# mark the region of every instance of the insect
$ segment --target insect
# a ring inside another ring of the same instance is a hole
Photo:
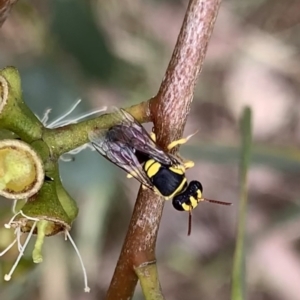
[[[173,198],[172,203],[176,210],[189,212],[189,223],[188,236],[191,231],[191,212],[201,201],[205,201],[225,205],[231,205],[231,203],[224,202],[208,199],[202,196],[203,189],[201,183],[197,181],[192,181],[188,184],[185,174],[186,170],[194,166],[193,161],[184,161],[176,156],[166,152],[156,144],[154,136],[151,136],[139,122],[130,114],[122,109],[115,109],[113,116],[117,124],[107,129],[95,129],[89,133],[89,140],[97,151],[104,157],[124,170],[128,173],[127,178],[134,177],[142,184],[144,188],[148,188],[161,195],[167,200]],[[168,147],[168,151],[180,144],[184,144],[190,137],[172,142]]]

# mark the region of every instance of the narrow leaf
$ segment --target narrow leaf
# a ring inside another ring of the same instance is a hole
[[[245,260],[245,234],[246,222],[247,200],[248,202],[247,195],[248,186],[247,181],[247,176],[250,163],[251,153],[252,140],[251,117],[251,111],[249,107],[246,107],[244,110],[241,122],[241,131],[242,139],[241,150],[240,173],[240,199],[238,221],[236,245],[235,249],[233,266],[232,281],[231,300],[245,300],[245,275],[246,271]]]

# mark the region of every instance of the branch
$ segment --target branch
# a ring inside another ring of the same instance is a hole
[[[171,142],[181,137],[193,97],[194,88],[203,64],[207,49],[208,44],[213,28],[221,0],[191,0],[188,7],[180,34],[177,41],[173,54],[157,96],[153,100],[150,107],[156,131],[158,143],[165,147]]]
[[[166,146],[175,139],[179,138],[182,134],[193,97],[193,93],[197,78],[202,66],[221,0],[191,0],[188,7],[186,14],[172,57],[157,96],[150,100],[150,108],[152,119],[157,137],[157,142],[166,149]],[[152,265],[155,261],[155,249],[157,236],[163,208],[164,204],[164,200],[149,190],[144,190],[140,188],[127,235],[106,297],[107,300],[119,299],[120,300],[131,299],[134,292],[140,270],[148,265]],[[164,299],[160,291],[156,291],[156,298],[148,298],[151,299]],[[143,289],[147,286],[144,281]]]
[[[108,128],[114,125],[115,119],[111,118],[111,114],[103,114],[98,117],[94,118],[74,124],[71,124],[51,129],[43,128],[43,139],[50,147],[51,145],[52,158],[59,158],[63,154],[84,144],[89,142],[88,133],[95,128]],[[149,105],[149,101],[146,101],[130,107],[125,109],[130,113],[141,123],[150,121]]]

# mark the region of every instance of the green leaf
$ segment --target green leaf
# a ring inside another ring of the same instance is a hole
[[[242,137],[240,171],[240,199],[238,220],[237,237],[235,250],[234,257],[232,279],[231,300],[241,300],[245,299],[245,238],[246,216],[248,197],[247,193],[248,189],[247,176],[250,163],[251,155],[252,138],[251,121],[251,111],[249,107],[246,107],[243,113],[243,116],[241,122],[241,131]]]

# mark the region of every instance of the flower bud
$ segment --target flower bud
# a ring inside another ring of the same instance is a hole
[[[18,140],[7,140],[0,140],[0,195],[10,199],[21,199],[28,198],[38,192],[42,185],[44,180],[44,173],[42,161],[36,152],[29,145],[22,141]]]

